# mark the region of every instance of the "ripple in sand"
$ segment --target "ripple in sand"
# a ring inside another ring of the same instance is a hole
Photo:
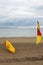
[[[6,63],[16,62],[20,62],[31,61],[39,61],[43,60],[43,55],[41,55],[37,57],[29,57],[21,58],[20,59],[18,58],[13,59],[15,58],[12,59],[8,59],[4,60],[5,59],[0,59],[0,63],[4,63],[8,62]]]

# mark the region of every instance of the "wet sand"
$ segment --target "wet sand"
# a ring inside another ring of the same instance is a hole
[[[36,40],[35,42],[36,38],[35,37],[33,38],[27,38],[21,37],[23,38],[0,38],[0,65],[43,65],[43,37],[41,43],[42,44],[36,45]],[[14,54],[10,53],[6,48],[4,44],[6,39],[8,39],[10,42],[11,40],[11,42],[14,46],[16,49],[16,53]]]

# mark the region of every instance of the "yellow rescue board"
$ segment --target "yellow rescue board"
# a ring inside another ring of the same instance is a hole
[[[41,36],[37,36],[36,40],[36,44],[40,44],[41,38]]]
[[[6,40],[6,44],[5,42],[6,47],[11,53],[15,53],[16,51],[16,50],[12,44],[11,45],[10,41]]]

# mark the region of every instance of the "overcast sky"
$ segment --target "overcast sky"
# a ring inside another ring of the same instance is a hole
[[[32,17],[37,18],[37,17],[41,18],[42,17],[43,19],[43,0],[0,0],[0,22],[6,22],[8,21],[6,20],[13,19],[20,17]]]

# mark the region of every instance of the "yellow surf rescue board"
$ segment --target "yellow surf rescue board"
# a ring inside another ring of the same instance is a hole
[[[12,45],[10,41],[6,40],[6,41],[5,45],[8,50],[12,53],[15,53],[16,51],[15,47]]]

